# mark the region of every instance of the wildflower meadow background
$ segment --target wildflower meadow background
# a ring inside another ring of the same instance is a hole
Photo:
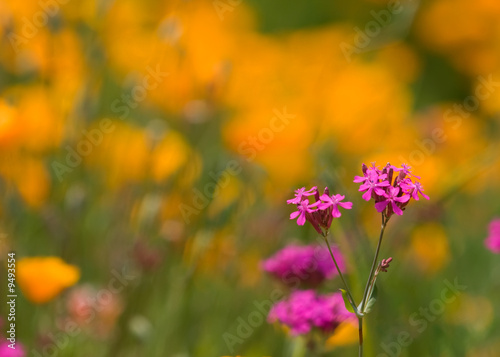
[[[380,215],[372,203],[367,203],[354,177],[362,175],[361,165],[409,165],[429,197],[408,203],[402,216],[392,215],[379,257],[385,259],[379,278],[377,302],[365,319],[365,356],[384,357],[500,357],[500,2],[496,0],[360,0],[351,2],[262,0],[1,0],[0,13],[0,357],[146,356],[151,357],[278,356],[357,356],[357,326],[338,292],[342,285],[322,239],[312,225],[297,226],[298,207],[287,203],[302,186],[345,196],[338,218],[332,220],[328,238],[355,296],[362,296],[380,230]]]

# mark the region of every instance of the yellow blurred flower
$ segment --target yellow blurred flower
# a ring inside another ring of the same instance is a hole
[[[157,182],[161,182],[178,170],[181,166],[185,164],[188,158],[189,148],[182,136],[170,130],[161,141],[154,149],[151,155],[151,172],[153,179]]]
[[[15,143],[21,134],[21,128],[18,124],[17,112],[15,108],[7,104],[5,101],[0,99],[0,144],[2,148],[8,147]]]
[[[80,274],[79,269],[75,266],[67,264],[59,257],[51,256],[46,257],[28,257],[19,259],[17,263],[17,280],[21,289],[24,294],[31,302],[39,304],[46,303],[54,298],[65,289],[73,285],[79,280]]]
[[[24,201],[31,207],[37,208],[42,206],[45,203],[49,193],[50,187],[50,178],[46,168],[41,160],[29,158],[19,159],[21,161],[9,166],[10,174],[12,179]],[[0,172],[4,169],[0,167]]]
[[[116,121],[112,125],[113,131],[104,135],[101,143],[95,147],[87,158],[89,165],[105,171],[107,183],[112,187],[117,188],[121,187],[124,183],[138,182],[146,177],[147,171],[147,163],[149,152],[149,141],[144,129],[134,126]]]
[[[326,84],[327,96],[325,102],[325,118],[322,124],[323,141],[331,141],[333,134],[339,151],[346,153],[362,154],[382,148],[387,149],[404,141],[405,135],[401,136],[401,127],[410,112],[411,97],[408,89],[403,83],[396,79],[392,72],[378,63],[369,64],[353,64],[339,73],[334,80]],[[347,134],[350,140],[345,139]]]
[[[422,41],[431,48],[438,52],[449,56],[453,64],[461,70],[469,74],[490,73],[500,65],[500,48],[499,43],[500,25],[500,2],[493,0],[480,0],[476,1],[460,0],[439,0],[428,3],[423,9],[416,23],[417,32]]]
[[[64,120],[60,116],[56,115],[50,94],[41,86],[28,86],[20,87],[13,87],[3,93],[4,98],[8,98],[8,102],[4,99],[0,99],[0,138],[4,139],[0,145],[15,150],[22,148],[32,152],[41,152],[56,147],[62,139],[64,127]]]

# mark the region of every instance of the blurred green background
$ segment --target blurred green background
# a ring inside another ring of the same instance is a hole
[[[285,202],[297,187],[326,186],[355,204],[353,209],[334,222],[332,236],[347,259],[347,275],[356,295],[361,295],[381,223],[372,203],[365,202],[352,181],[364,162],[410,164],[421,180],[431,201],[412,202],[402,217],[391,218],[380,257],[394,257],[390,271],[379,280],[379,302],[366,320],[366,356],[399,355],[392,346],[402,331],[410,334],[412,343],[400,349],[400,356],[499,356],[500,258],[483,247],[489,221],[499,215],[500,3],[494,0],[383,1],[371,0],[353,2],[232,0],[120,1],[5,0],[0,3],[0,237],[2,296],[7,296],[7,252],[16,251],[18,296],[16,310],[17,340],[30,356],[292,356],[300,341],[264,321],[231,347],[226,342],[227,333],[237,337],[240,326],[256,308],[254,303],[268,300],[279,285],[260,271],[259,263],[289,243],[315,243],[316,232],[287,220],[291,210]],[[411,321],[440,298],[448,280],[467,287],[440,311],[430,316],[422,330]],[[327,342],[328,356],[356,355],[356,341],[346,335]],[[335,291],[341,285],[334,279],[322,291]],[[4,332],[8,307],[3,303],[0,307]],[[28,257],[61,257],[43,262]]]

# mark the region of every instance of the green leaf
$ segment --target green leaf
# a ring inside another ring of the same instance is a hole
[[[370,297],[365,307],[364,313],[369,313],[374,305],[377,299],[378,294],[378,290],[376,285],[375,285],[372,292]]]
[[[342,289],[339,290],[341,291],[345,306],[348,311],[352,313],[356,313],[352,306],[352,305],[349,300],[348,295],[346,290]]]
[[[378,296],[378,289],[376,284],[375,284],[371,295],[370,298],[370,299],[374,298],[376,300]]]

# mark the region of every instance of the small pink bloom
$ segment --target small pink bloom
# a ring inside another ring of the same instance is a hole
[[[358,191],[361,192],[366,191],[362,196],[363,200],[369,201],[372,197],[373,190],[377,195],[382,196],[385,194],[385,190],[383,188],[387,187],[391,184],[387,181],[378,182],[380,180],[384,180],[388,175],[384,174],[382,175],[372,176],[372,178],[368,178],[360,187]]]
[[[298,211],[296,211],[290,214],[290,219],[294,219],[298,217],[297,222],[298,225],[304,225],[306,221],[306,214],[314,212],[318,209],[315,207],[321,203],[319,201],[312,204],[309,204],[309,200],[305,199],[299,204],[297,206]]]
[[[428,200],[429,200],[429,197],[425,194],[422,192],[424,191],[423,187],[420,182],[417,182],[413,183],[410,179],[406,179],[400,183],[400,187],[404,189],[406,193],[409,193],[413,199],[418,200],[419,200],[419,198],[418,194],[420,193],[420,195]]]
[[[334,218],[338,218],[342,216],[338,208],[338,206],[339,206],[346,209],[351,209],[352,207],[352,203],[350,202],[341,202],[346,197],[343,195],[339,195],[341,194],[329,196],[325,194],[324,194],[319,198],[324,202],[320,204],[319,204],[318,208],[322,210],[327,208],[332,207],[332,215]]]
[[[416,177],[414,178],[420,179],[420,177],[415,175],[411,174],[411,168],[410,166],[406,164],[402,164],[402,168],[398,168],[395,166],[393,166],[391,165],[394,171],[396,172],[400,172],[400,176],[401,175],[403,179],[406,175]]]
[[[390,203],[393,210],[397,215],[402,215],[403,212],[397,203],[405,203],[410,199],[410,195],[405,195],[398,197],[400,191],[400,187],[394,187],[390,186],[388,191],[385,195],[385,200],[375,203],[375,207],[378,212],[383,212],[386,207]]]
[[[287,200],[287,204],[298,204],[302,202],[304,196],[309,196],[314,195],[317,190],[316,186],[309,190],[305,191],[305,187],[295,190],[295,197],[292,199]]]

